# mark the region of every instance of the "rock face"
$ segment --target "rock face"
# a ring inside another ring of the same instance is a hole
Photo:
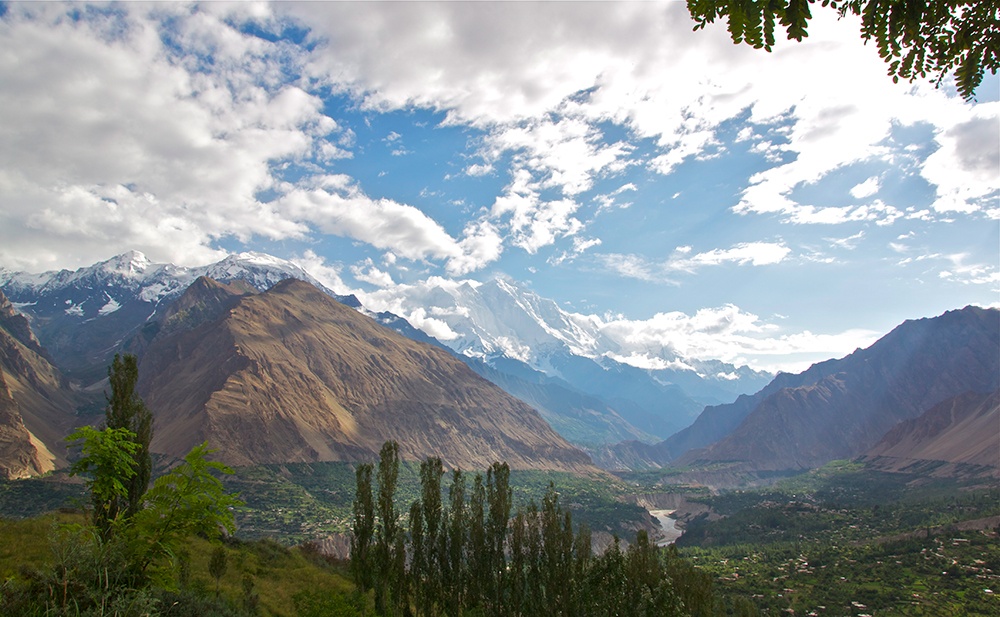
[[[161,318],[161,312],[182,294],[187,287],[201,275],[231,282],[241,282],[245,287],[263,291],[284,278],[300,278],[321,285],[301,268],[292,263],[259,253],[244,253],[230,256],[215,264],[194,268],[151,262],[139,251],[130,251],[105,261],[73,271],[65,270],[40,274],[15,273],[0,269],[0,286],[11,300],[19,303],[31,322],[32,328],[61,371],[87,386],[105,379],[107,368],[116,352],[136,352],[119,346],[142,332],[150,322]],[[344,296],[337,299],[357,306],[356,298]]]
[[[818,467],[831,460],[857,457],[872,448],[888,431],[902,421],[916,418],[934,405],[966,392],[990,392],[1000,387],[1000,311],[970,307],[933,318],[905,322],[870,347],[836,361],[824,362],[822,378],[811,384],[782,388],[765,397],[730,435],[704,449],[688,452],[676,462],[682,465],[736,462],[743,469],[753,471],[793,471]]]
[[[152,450],[178,457],[205,439],[219,451],[218,458],[233,465],[344,460],[373,460],[385,439],[398,440],[403,458],[416,459],[438,454],[449,467],[482,468],[500,459],[519,469],[593,470],[588,457],[562,439],[529,407],[480,377],[446,351],[405,338],[335,300],[308,283],[289,278],[261,294],[241,295],[205,278],[184,293],[183,306],[215,306],[183,324],[167,320],[149,344],[141,361],[139,390],[157,420]]]
[[[66,463],[62,441],[70,427],[77,401],[59,371],[53,366],[33,335],[26,319],[15,311],[8,299],[0,291],[0,478],[11,479],[27,477],[44,473]]]
[[[976,475],[1000,476],[1000,389],[989,393],[968,392],[940,403],[917,418],[902,422],[892,429],[871,449],[861,458],[871,467],[879,470],[897,472],[928,471],[935,476]]]

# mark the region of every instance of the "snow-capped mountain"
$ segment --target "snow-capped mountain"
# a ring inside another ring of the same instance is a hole
[[[295,278],[307,281],[346,304],[358,307],[357,299],[352,296],[338,296],[296,264],[261,253],[243,253],[231,255],[216,264],[192,268],[152,262],[141,252],[130,251],[105,261],[73,271],[65,270],[34,274],[0,270],[0,287],[18,310],[28,317],[36,334],[66,373],[87,383],[101,379],[110,359],[120,346],[161,309],[178,296],[197,278],[204,275],[224,282],[241,281],[262,292],[283,279]]]
[[[435,333],[443,343],[457,352],[490,363],[493,358],[504,357],[519,361],[550,376],[568,378],[565,357],[570,356],[589,358],[606,370],[616,371],[630,364],[624,360],[628,354],[619,341],[605,334],[597,318],[565,311],[553,300],[541,297],[510,280],[497,278],[483,283],[464,282],[459,285],[437,285],[416,298],[417,305],[402,314],[424,316],[410,321],[430,333]],[[642,370],[664,386],[680,385],[698,392],[699,397],[726,399],[762,386],[772,376],[744,367],[738,367],[718,361],[682,357],[668,348],[650,351],[657,368]]]
[[[639,368],[622,361],[627,354],[620,343],[603,332],[597,318],[565,311],[552,300],[541,297],[508,279],[497,278],[483,283],[465,282],[455,285],[444,283],[427,289],[414,299],[415,306],[402,308],[413,324],[437,335],[441,342],[458,353],[481,361],[501,371],[513,361],[526,365],[521,370],[537,371],[578,391],[605,401],[640,431],[663,438],[688,425],[706,405],[732,401],[740,394],[756,391],[770,380],[772,375],[715,361],[682,358],[668,348],[656,350],[656,369]]]
[[[236,253],[213,265],[191,268],[149,261],[141,252],[132,251],[85,268],[38,274],[17,273],[0,269],[0,288],[31,322],[32,327],[61,370],[84,385],[100,382],[112,357],[201,275],[223,282],[242,281],[260,292],[289,277],[304,280],[410,338],[446,346],[510,392],[540,409],[551,420],[562,413],[568,431],[589,421],[589,429],[564,436],[579,443],[596,443],[605,432],[608,439],[643,436],[662,439],[690,424],[705,405],[729,402],[742,393],[757,391],[771,376],[717,362],[681,358],[666,348],[657,351],[660,368],[651,370],[626,364],[621,344],[603,333],[597,318],[568,312],[508,279],[437,285],[402,309],[408,320],[391,313],[366,311],[354,296],[339,296],[294,263],[261,253]],[[616,417],[596,411],[597,406]]]

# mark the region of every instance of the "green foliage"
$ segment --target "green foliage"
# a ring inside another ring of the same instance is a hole
[[[219,587],[221,579],[227,571],[227,555],[225,549],[218,545],[212,552],[209,564],[209,572],[216,582],[216,597],[219,597]]]
[[[726,493],[704,500],[722,519],[692,519],[678,543],[681,552],[704,573],[714,577],[722,591],[731,598],[752,597],[760,609],[775,614],[787,611],[803,614],[824,610],[829,614],[940,615],[996,615],[996,601],[982,590],[996,587],[1000,570],[1000,550],[993,517],[1000,515],[1000,491],[973,481],[938,480],[866,471],[855,464],[840,462],[766,489]],[[732,611],[744,610],[734,598],[728,603]]]
[[[356,470],[356,494],[353,507],[354,514],[350,548],[352,558],[351,565],[353,578],[359,589],[363,592],[371,588],[374,571],[374,565],[372,552],[375,523],[374,503],[372,493],[372,474],[373,466],[369,464],[360,464]]]
[[[948,74],[953,74],[959,94],[967,99],[972,98],[987,69],[995,74],[1000,62],[1000,4],[995,0],[931,0],[926,2],[910,0],[822,0],[822,6],[838,11],[842,18],[849,13],[862,17],[861,37],[865,41],[874,41],[880,55],[889,65],[889,74],[895,79],[913,80],[935,74],[938,84]],[[810,9],[813,0],[687,0],[687,7],[697,30],[720,18],[727,18],[729,32],[734,43],[743,43],[770,51],[775,42],[774,31],[776,21],[785,29],[788,39],[800,41],[807,36],[807,25],[812,16]]]
[[[94,508],[94,524],[106,538],[111,532],[113,524],[128,509],[121,507],[128,502],[131,481],[137,474],[134,456],[140,447],[135,441],[135,434],[127,428],[108,428],[99,431],[89,426],[83,426],[71,433],[67,439],[71,446],[81,444],[81,457],[70,467],[70,476],[83,475],[89,476],[86,482]]]
[[[495,462],[485,475],[475,474],[467,500],[465,475],[460,470],[453,471],[447,509],[443,508],[441,460],[430,457],[421,466],[421,498],[412,502],[407,520],[410,533],[396,533],[395,555],[409,555],[409,562],[396,562],[391,568],[377,568],[372,582],[378,614],[436,617],[440,615],[486,615],[496,617],[567,617],[579,615],[712,616],[717,605],[710,577],[696,571],[673,552],[654,547],[644,531],[639,531],[635,542],[623,553],[616,538],[613,548],[600,556],[593,556],[590,528],[583,524],[575,534],[572,513],[564,508],[554,484],[550,482],[543,496],[541,510],[534,500],[511,516],[514,501],[508,465]],[[395,449],[392,443],[383,448],[378,475],[380,480],[377,518],[395,515],[387,505],[395,501],[387,488],[395,486]],[[370,492],[365,473],[358,473],[357,495],[363,501]],[[356,512],[366,508],[358,502]]]
[[[152,472],[152,463],[149,448],[153,433],[153,415],[136,391],[138,376],[137,357],[130,354],[123,356],[116,354],[108,372],[111,394],[107,398],[107,405],[105,415],[105,426],[110,429],[127,429],[133,433],[133,440],[137,447],[132,452],[135,474],[126,481],[127,493],[122,504],[115,504],[127,517],[131,517],[142,508],[142,498],[148,487]]]
[[[381,450],[377,473],[378,487],[376,506],[378,521],[375,532],[375,542],[374,555],[376,584],[375,589],[376,610],[383,614],[401,601],[405,576],[404,572],[405,554],[401,551],[402,535],[394,500],[397,481],[399,476],[399,452],[398,445],[395,441],[385,442]]]
[[[221,463],[207,460],[207,456],[213,452],[205,442],[190,450],[183,462],[169,473],[158,478],[146,494],[144,501],[146,507],[134,516],[128,529],[137,553],[137,564],[142,571],[173,556],[185,537],[197,534],[211,538],[219,536],[222,530],[232,533],[236,531],[232,509],[244,505],[237,497],[226,492],[216,473],[231,473],[232,469]]]

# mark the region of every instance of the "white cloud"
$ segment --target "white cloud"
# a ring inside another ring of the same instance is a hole
[[[784,333],[778,326],[763,321],[756,315],[745,312],[732,304],[721,307],[701,309],[691,316],[681,312],[659,313],[646,320],[613,319],[601,323],[600,332],[622,346],[618,357],[647,359],[676,353],[686,358],[705,360],[718,359],[739,365],[746,364],[761,370],[801,371],[813,362],[845,355],[860,347],[866,347],[876,340],[877,333],[865,330],[849,330],[835,334],[814,334],[810,332]]]
[[[856,248],[861,239],[865,237],[865,232],[862,230],[855,234],[844,238],[825,238],[831,245],[848,250],[852,250]]]
[[[328,264],[325,258],[310,250],[306,250],[299,256],[293,257],[290,261],[301,267],[326,287],[336,293],[344,295],[355,293],[342,279],[339,267]]]
[[[535,253],[539,248],[552,244],[559,237],[572,236],[584,226],[574,215],[580,206],[571,199],[565,199],[550,201],[543,200],[532,186],[530,173],[523,169],[516,173],[512,181],[503,194],[497,197],[489,215],[495,220],[506,220],[511,233],[512,242],[530,253]]]
[[[351,272],[356,280],[368,283],[374,286],[382,288],[393,287],[395,284],[390,274],[377,268],[371,260],[367,259],[362,264],[356,264],[351,267]]]
[[[594,255],[595,260],[605,268],[615,272],[624,277],[651,282],[678,284],[670,275],[678,271],[692,274],[705,267],[729,264],[740,266],[764,266],[782,263],[792,250],[782,243],[760,242],[738,243],[727,249],[714,249],[688,256],[693,249],[688,246],[677,247],[675,255],[665,261],[652,260],[638,255],[610,253]]]
[[[991,203],[995,205],[1000,188],[1000,125],[1000,103],[988,103],[976,107],[971,117],[967,114],[957,115],[957,121],[950,126],[942,127],[935,140],[942,146],[925,160],[921,174],[936,187],[937,198],[932,208],[939,212],[969,213],[977,211]]]
[[[398,256],[413,260],[434,258],[446,261],[450,270],[461,272],[480,267],[499,256],[498,238],[489,226],[473,226],[469,231],[473,234],[463,241],[456,241],[439,224],[415,207],[386,199],[373,199],[362,193],[356,186],[338,189],[292,189],[276,201],[277,207],[293,219],[309,221],[325,233],[343,236],[359,240],[381,249],[389,249]]]
[[[740,265],[750,265],[757,266],[777,264],[784,260],[792,250],[782,243],[756,242],[738,244],[728,249],[716,249],[694,255],[693,257],[675,260],[670,264],[670,268],[687,271],[692,271],[702,266],[720,265],[727,262],[731,262]]]
[[[854,198],[861,199],[875,194],[880,190],[881,182],[877,176],[873,176],[851,188],[849,192]]]
[[[0,115],[0,210],[5,220],[0,232],[3,259],[19,254],[32,255],[36,267],[80,265],[135,247],[155,258],[193,265],[221,257],[209,246],[221,236],[300,237],[307,229],[256,199],[258,192],[275,186],[274,164],[308,155],[319,140],[338,128],[322,112],[321,100],[295,86],[277,82],[282,53],[275,45],[239,32],[213,11],[196,11],[185,5],[120,5],[111,10],[78,11],[79,19],[67,19],[63,13],[76,7],[59,4],[34,5],[14,3],[0,22],[0,44],[7,51],[0,56]],[[161,28],[172,29],[181,46],[167,47],[160,38]],[[211,52],[216,63],[210,69],[199,61],[200,54]],[[31,247],[41,245],[59,248],[43,253]],[[166,15],[171,21],[168,27],[158,21]]]

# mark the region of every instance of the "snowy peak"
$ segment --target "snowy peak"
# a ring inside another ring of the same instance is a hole
[[[31,322],[44,346],[60,359],[62,370],[85,381],[103,376],[109,358],[145,324],[200,276],[207,276],[222,282],[242,281],[260,291],[265,291],[281,281],[290,278],[305,280],[343,303],[356,308],[359,304],[355,298],[335,295],[293,262],[258,253],[242,253],[229,256],[217,263],[195,268],[152,262],[140,251],[130,251],[88,267],[36,274],[0,272],[0,288]]]
[[[507,279],[498,278],[476,285],[468,281],[453,287],[441,285],[432,289],[422,298],[422,310],[439,322],[444,322],[453,335],[444,342],[454,350],[467,356],[487,359],[498,356],[504,356],[521,361],[535,368],[548,368],[546,358],[555,353],[570,353],[589,356],[596,355],[601,346],[610,343],[603,339],[595,326],[583,317],[566,312],[554,302],[522,288]]]
[[[221,281],[243,280],[260,291],[264,291],[286,278],[294,278],[307,281],[330,295],[336,295],[316,280],[297,264],[267,254],[254,252],[243,252],[227,256],[222,261],[200,268],[192,269],[192,273]]]
[[[142,278],[147,269],[152,264],[142,252],[132,250],[100,263],[93,267],[104,273],[114,276],[116,275],[125,278]]]

